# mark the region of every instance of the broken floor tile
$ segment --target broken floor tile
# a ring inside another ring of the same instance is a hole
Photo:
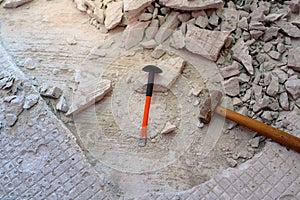
[[[211,31],[205,29],[201,29],[191,24],[187,24],[187,31],[185,40],[186,44],[186,49],[193,53],[198,54],[202,56],[211,60],[216,61],[218,58],[219,53],[229,35],[230,32]]]
[[[74,114],[77,114],[98,102],[103,99],[106,94],[112,90],[112,85],[110,80],[101,80],[97,83],[92,83],[86,87],[79,90],[74,95],[73,101],[71,106],[69,110],[66,114],[66,116],[70,116]]]
[[[252,57],[250,56],[248,47],[244,41],[242,40],[244,39],[239,39],[232,49],[233,53],[233,59],[234,59],[241,62],[248,72],[249,74],[253,75],[254,73],[253,67],[252,64]]]

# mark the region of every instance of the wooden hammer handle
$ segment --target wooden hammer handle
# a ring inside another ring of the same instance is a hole
[[[268,125],[240,114],[234,111],[225,108],[220,106],[217,106],[215,110],[216,113],[224,117],[244,126],[265,136],[270,138],[275,141],[283,145],[300,153],[300,138],[280,130]]]

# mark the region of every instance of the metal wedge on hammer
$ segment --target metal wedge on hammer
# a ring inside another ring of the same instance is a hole
[[[142,126],[140,134],[140,137],[138,145],[142,147],[143,147],[146,145],[147,137],[147,130],[149,113],[151,101],[152,93],[153,91],[155,74],[158,73],[162,73],[162,70],[159,68],[153,65],[148,65],[143,68],[143,71],[148,72],[148,80],[146,92],[146,99],[144,109],[144,113],[143,117]]]
[[[231,110],[225,108],[219,105],[222,99],[222,93],[216,90],[212,90],[206,99],[203,105],[200,109],[199,120],[204,123],[209,123],[213,114],[214,113],[218,113],[217,114],[244,126],[265,136],[272,139],[272,140],[281,144],[300,153],[300,138],[290,134],[263,123],[259,121],[255,120],[243,115]]]

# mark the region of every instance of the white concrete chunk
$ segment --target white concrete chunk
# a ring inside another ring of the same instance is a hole
[[[150,24],[148,28],[146,29],[145,34],[146,39],[150,40],[154,38],[158,31],[159,27],[159,20],[155,19],[153,19]]]
[[[145,30],[147,28],[150,23],[150,21],[146,22],[137,22],[133,24],[128,25],[125,30],[124,29],[123,36],[124,44],[126,49],[129,49],[135,46],[140,43],[143,39]]]
[[[297,100],[300,96],[300,79],[297,78],[297,75],[290,77],[285,83],[285,87],[288,92],[293,98],[295,100]]]
[[[279,97],[279,101],[280,105],[283,110],[289,110],[289,106],[290,106],[287,93],[286,92],[282,92],[284,93],[281,93]]]
[[[266,93],[271,96],[274,97],[276,96],[279,90],[279,79],[277,75],[278,74],[272,73],[271,75],[271,79],[270,83],[267,88]]]
[[[170,46],[176,49],[182,49],[185,45],[185,39],[183,34],[181,30],[176,30],[178,31],[174,31],[171,37],[170,44]]]
[[[114,28],[119,25],[122,19],[123,15],[123,2],[121,1],[117,2],[112,2],[107,4],[107,7],[105,13],[105,19],[104,24],[106,29],[109,30],[113,29]]]
[[[240,88],[239,81],[237,78],[230,78],[230,79],[223,81],[222,80],[222,84],[224,88],[225,94],[229,95],[227,96],[231,96],[233,97],[239,95],[240,92]]]
[[[26,95],[25,101],[23,107],[23,108],[28,110],[29,109],[35,105],[37,102],[38,104],[39,98],[40,96],[37,94],[31,94],[27,96]]]
[[[244,41],[242,40],[244,39],[239,39],[232,49],[233,53],[233,59],[234,59],[241,62],[248,72],[249,74],[253,75],[254,73],[253,67],[252,64],[252,57],[250,56],[248,47]]]
[[[151,54],[151,58],[152,57],[156,59],[158,59],[162,57],[166,52],[162,45],[161,44],[155,48]]]
[[[110,80],[101,80],[97,83],[92,83],[83,89],[83,88],[77,92],[74,96],[74,98],[71,106],[69,110],[66,114],[66,116],[70,116],[74,114],[77,114],[98,102],[103,99],[106,94],[112,90],[112,85]]]
[[[173,132],[174,132],[177,127],[169,122],[167,122],[165,126],[161,132],[161,134],[167,134]]]
[[[163,43],[173,32],[178,26],[180,22],[178,19],[179,12],[171,12],[167,17],[165,22],[161,25],[155,37],[155,39],[159,45],[160,44]]]

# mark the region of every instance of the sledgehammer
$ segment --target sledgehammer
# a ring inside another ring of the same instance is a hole
[[[205,101],[203,105],[200,109],[199,120],[204,123],[209,123],[214,112],[221,116],[222,116],[235,122],[246,127],[263,135],[270,138],[275,141],[283,145],[300,153],[300,138],[285,132],[263,123],[259,121],[255,120],[231,110],[225,108],[218,105],[222,99],[222,92],[215,90],[213,90]]]

